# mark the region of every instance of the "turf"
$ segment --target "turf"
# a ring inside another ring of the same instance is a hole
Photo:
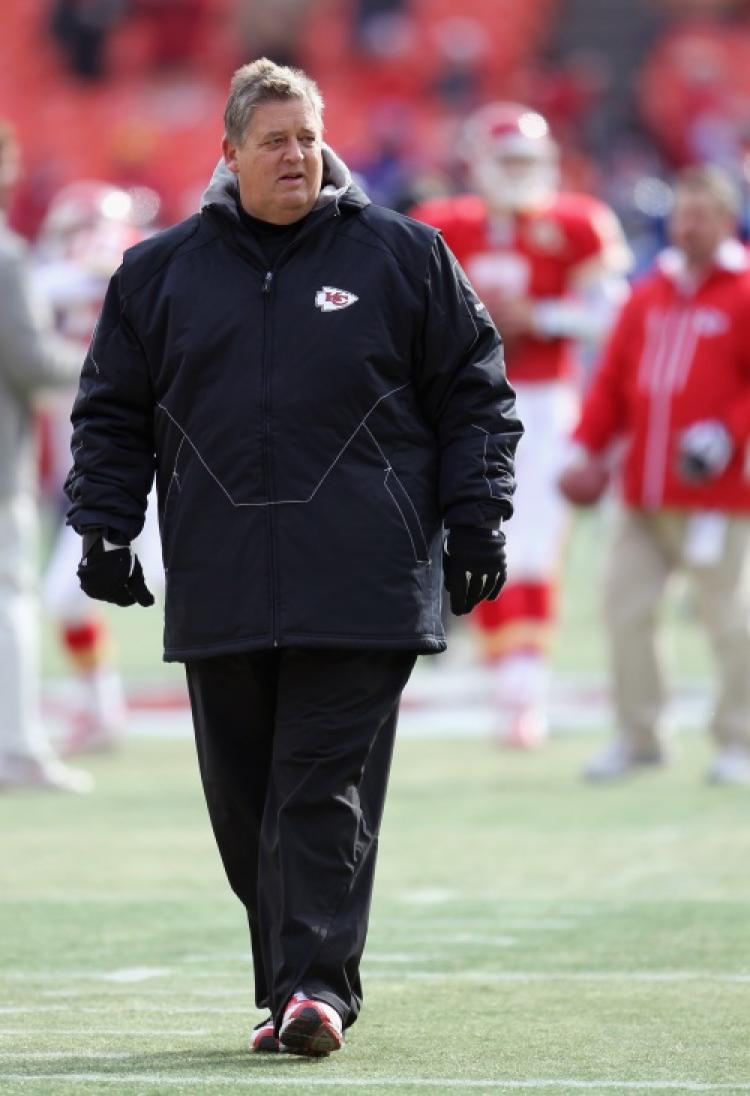
[[[365,965],[365,1009],[341,1053],[319,1063],[246,1053],[247,1032],[255,1021],[242,911],[225,884],[206,820],[191,746],[186,742],[130,741],[121,755],[93,762],[98,790],[86,799],[33,795],[0,797],[3,855],[0,860],[0,1087],[3,1096],[49,1096],[116,1092],[122,1095],[238,1092],[552,1092],[750,1091],[750,932],[748,925],[750,839],[747,792],[706,786],[707,744],[690,736],[674,768],[616,788],[590,788],[580,783],[577,769],[594,739],[576,735],[554,740],[549,749],[531,756],[500,752],[481,741],[399,742],[382,840],[377,890]]]

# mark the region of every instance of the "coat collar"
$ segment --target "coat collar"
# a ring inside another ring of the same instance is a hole
[[[740,241],[734,238],[723,240],[715,254],[713,266],[714,270],[740,274],[750,270],[750,262],[746,248]],[[680,288],[686,287],[687,277],[684,254],[676,248],[669,248],[660,253],[657,259],[657,264],[660,271],[666,278]]]

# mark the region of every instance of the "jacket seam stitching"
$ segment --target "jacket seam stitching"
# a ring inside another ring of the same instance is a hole
[[[384,486],[397,508],[412,545],[416,562],[421,564],[430,563],[426,537],[415,505],[404,485],[397,474],[370,427],[365,422],[364,429],[369,435],[385,463],[385,471]],[[388,479],[391,474],[399,485],[413,512],[421,537],[426,558],[420,558],[406,517],[388,483]]]
[[[195,226],[187,238],[176,243],[166,256],[154,270],[150,271],[142,281],[127,290],[123,287],[123,299],[126,300],[139,292],[170,263],[185,255],[201,249],[213,243],[220,236],[214,229],[214,234],[207,240],[198,243],[192,239],[201,228],[200,220]],[[193,246],[187,247],[192,242]]]
[[[499,497],[493,494],[492,485],[489,475],[489,468],[487,458],[487,448],[490,435],[488,431],[482,427],[472,423],[472,427],[484,434],[483,455],[484,476],[488,489],[490,497],[494,499]]]
[[[409,386],[410,382],[406,382],[381,396],[374,403],[340,449],[307,498],[272,500],[253,502],[236,502],[228,490],[210,467],[193,440],[185,429],[176,419],[163,403],[158,402],[156,406],[163,411],[189,444],[208,473],[234,508],[261,507],[310,503],[328,476],[339,462],[359,431],[366,423],[367,419],[379,405],[391,396]]]
[[[379,247],[365,239],[355,239],[358,243],[376,250],[383,250],[390,255],[401,271],[417,284],[422,284],[425,274],[420,275],[408,268],[398,256],[392,246],[365,217],[363,222],[368,231],[373,235],[381,246]],[[435,245],[435,241],[440,235],[436,229],[433,234],[430,247],[427,252],[426,266],[430,265],[429,260]],[[430,227],[423,224],[422,227]]]

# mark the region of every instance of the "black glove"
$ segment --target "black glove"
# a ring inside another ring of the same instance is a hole
[[[692,483],[702,483],[719,475],[727,468],[733,453],[734,445],[731,435],[721,421],[712,419],[698,421],[682,431],[679,440],[679,472],[683,479]]]
[[[497,597],[507,577],[505,550],[505,536],[501,530],[464,526],[455,526],[448,529],[443,557],[445,585],[450,594],[451,611],[456,615],[468,614],[481,600],[492,600]]]
[[[146,586],[141,565],[129,544],[122,545],[112,543],[100,532],[83,534],[83,554],[77,572],[81,588],[91,598],[108,602],[124,607],[137,603],[145,607],[154,605],[154,598]]]

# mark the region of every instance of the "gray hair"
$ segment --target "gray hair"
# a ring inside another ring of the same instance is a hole
[[[247,64],[236,70],[232,78],[224,115],[225,131],[229,140],[237,145],[242,143],[250,123],[253,111],[260,103],[300,99],[308,99],[322,123],[323,99],[317,84],[302,70],[279,65],[264,57]]]
[[[674,192],[699,192],[709,195],[720,209],[734,218],[739,218],[742,206],[741,193],[733,178],[724,170],[714,164],[706,163],[687,167],[678,173],[674,180]]]

